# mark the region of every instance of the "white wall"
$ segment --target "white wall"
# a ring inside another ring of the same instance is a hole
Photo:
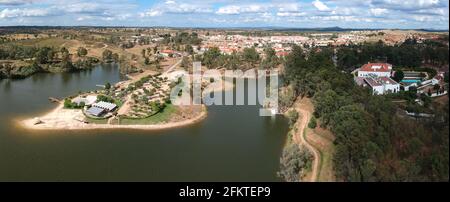
[[[362,71],[358,71],[358,76],[361,77],[368,77],[370,75],[376,75],[378,77],[390,77],[390,72],[374,72]]]

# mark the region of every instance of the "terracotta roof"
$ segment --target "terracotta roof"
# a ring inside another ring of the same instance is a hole
[[[176,52],[172,50],[171,50],[164,50],[160,51],[163,53],[172,54]]]
[[[283,51],[279,51],[281,52],[276,52],[276,55],[279,56],[285,56],[289,55],[289,52]]]
[[[359,71],[376,72],[390,72],[392,69],[392,65],[387,63],[369,63],[362,66]]]

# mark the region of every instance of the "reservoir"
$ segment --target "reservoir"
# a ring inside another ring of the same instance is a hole
[[[0,80],[0,181],[279,181],[276,175],[279,167],[279,161],[288,131],[288,122],[283,116],[259,117],[259,106],[208,106],[208,117],[199,123],[179,128],[160,130],[132,130],[126,129],[76,131],[35,131],[22,128],[16,124],[17,120],[39,116],[55,108],[56,104],[49,102],[48,97],[61,98],[82,91],[97,89],[96,85],[102,85],[107,82],[114,83],[120,81],[119,70],[116,65],[103,65],[86,71],[71,73],[49,74],[37,74],[22,80]]]

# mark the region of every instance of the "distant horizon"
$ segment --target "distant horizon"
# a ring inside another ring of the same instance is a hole
[[[303,30],[320,31],[340,31],[363,30],[404,30],[425,31],[448,32],[449,29],[421,28],[363,28],[341,27],[338,26],[334,27],[293,27],[271,26],[256,26],[252,27],[248,26],[224,27],[210,27],[188,26],[135,26],[119,25],[115,26],[87,25],[8,25],[6,26],[0,25],[0,28],[72,28],[70,27],[77,28],[89,27],[96,28],[156,28],[181,29],[224,29],[249,30],[253,29],[258,30],[262,30],[267,29],[267,31],[299,31]]]

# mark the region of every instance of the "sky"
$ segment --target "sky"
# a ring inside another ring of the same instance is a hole
[[[388,28],[411,29],[440,29],[449,30],[449,0],[443,0],[183,0],[47,0],[0,0],[0,26],[36,25],[41,26],[138,26],[201,27],[278,27],[301,28],[337,27],[348,28]]]

